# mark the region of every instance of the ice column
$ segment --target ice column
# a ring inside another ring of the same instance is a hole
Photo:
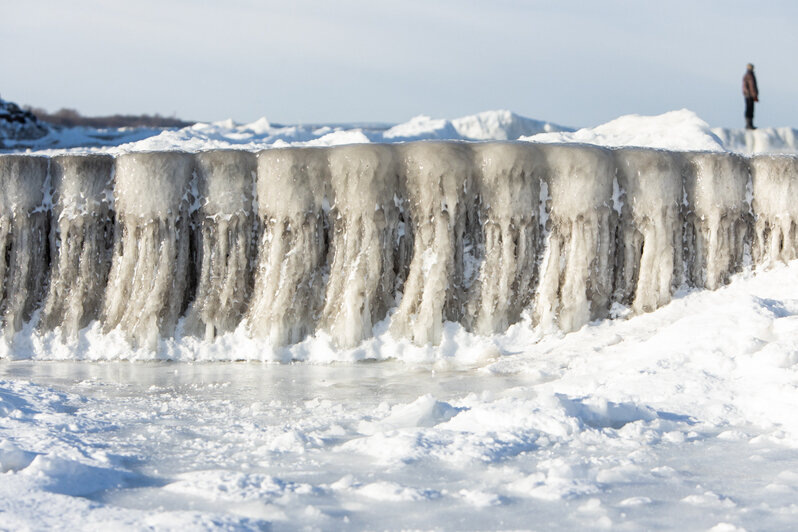
[[[690,285],[715,289],[726,282],[730,274],[740,270],[743,263],[747,235],[751,220],[750,207],[751,186],[748,166],[744,157],[723,153],[695,153],[686,155],[687,162],[685,181],[686,213],[685,228],[685,247]]]
[[[780,260],[785,262],[798,257],[798,182],[798,157],[762,155],[752,158],[750,164],[753,183],[753,209],[755,216],[755,236],[753,250],[754,263],[767,265]]]
[[[51,280],[48,294],[42,315],[41,326],[48,330],[61,326],[63,336],[73,337],[92,320],[99,318],[102,308],[113,248],[114,220],[112,209],[112,182],[114,159],[107,155],[65,155],[52,158],[50,169],[53,194],[53,212],[54,222],[51,228],[51,240],[54,245]]]
[[[478,209],[481,232],[477,253],[478,267],[477,278],[469,288],[468,306],[465,321],[476,333],[488,335],[503,331],[520,318],[521,312],[531,301],[535,289],[540,227],[539,208],[540,184],[546,163],[537,147],[527,144],[489,143],[475,145],[475,187],[478,197]],[[466,280],[470,277],[466,270]]]
[[[217,150],[200,153],[195,156],[195,170],[198,195],[197,209],[194,216],[197,255],[196,259],[197,283],[195,296],[187,312],[184,324],[186,332],[198,335],[204,335],[207,340],[212,340],[216,334],[234,330],[242,319],[251,290],[254,243],[254,177],[256,166],[256,156],[250,152],[227,150]]]
[[[126,153],[117,157],[114,195],[117,220],[112,268],[110,272],[104,311],[104,323],[106,331],[118,327],[125,332],[134,345],[143,345],[151,349],[156,349],[159,335],[166,336],[172,335],[178,318],[184,307],[189,269],[189,246],[188,193],[192,174],[193,158],[190,154],[175,152]]]
[[[441,340],[443,320],[459,321],[462,316],[464,304],[463,281],[463,253],[466,216],[471,207],[471,194],[473,157],[467,145],[458,143],[418,142],[398,147],[402,157],[402,170],[409,198],[409,216],[413,234],[413,253],[400,304],[392,320],[391,329],[396,336],[409,338],[418,345],[437,344]]]
[[[618,298],[625,303],[631,302],[635,312],[645,312],[654,310],[670,301],[672,290],[682,282],[682,233],[681,202],[683,195],[682,164],[678,154],[658,150],[628,148],[615,151],[620,189],[623,191],[620,242],[616,279]]]
[[[48,215],[43,205],[45,184],[48,168],[48,158],[23,155],[0,155],[0,318],[4,336],[8,338],[21,329],[24,320],[28,319],[36,304],[40,301],[48,272],[48,262],[47,235]]]
[[[536,316],[543,330],[548,331],[558,325],[564,333],[576,330],[592,319],[605,318],[608,314],[614,268],[614,238],[617,214],[613,207],[613,194],[615,171],[612,154],[607,150],[594,147],[574,145],[539,145],[546,158],[548,169],[546,180],[549,194],[548,205],[548,226],[536,306]]]
[[[393,301],[395,287],[395,252],[398,233],[399,209],[395,200],[398,184],[397,171],[392,148],[387,145],[355,145],[332,148],[329,153],[329,163],[333,202],[331,217],[333,229],[331,247],[332,258],[322,318],[323,327],[327,329],[339,347],[352,347],[371,334],[373,324],[384,318]]]
[[[327,248],[325,229],[325,189],[328,178],[327,154],[324,148],[281,148],[262,151],[258,155],[257,189],[259,217],[263,226],[253,296],[247,316],[248,325],[253,335],[265,338],[275,347],[297,342],[314,331],[321,311],[325,289],[325,272]]]

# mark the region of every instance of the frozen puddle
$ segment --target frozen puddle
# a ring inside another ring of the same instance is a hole
[[[784,433],[733,422],[735,415],[721,411],[730,406],[718,403],[714,419],[711,403],[695,405],[694,415],[678,401],[671,402],[678,412],[656,407],[656,391],[636,401],[608,401],[606,390],[623,381],[606,383],[607,368],[599,353],[596,381],[582,380],[579,356],[563,357],[518,371],[507,371],[516,361],[513,356],[480,370],[418,370],[396,361],[348,365],[170,364],[0,361],[0,529],[98,528],[219,529],[517,529],[558,530],[666,528],[688,530],[785,529],[798,518],[798,454]],[[577,381],[585,388],[581,395],[572,392]],[[680,383],[689,389],[697,380]]]

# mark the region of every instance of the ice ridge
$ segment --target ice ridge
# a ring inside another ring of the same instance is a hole
[[[13,356],[23,327],[37,335],[56,331],[67,344],[92,322],[106,334],[119,334],[133,347],[157,350],[160,339],[183,335],[204,343],[235,330],[279,348],[322,332],[339,348],[351,348],[373,335],[375,325],[383,321],[394,336],[422,345],[440,343],[444,322],[453,321],[482,336],[502,332],[525,316],[542,331],[574,331],[592,320],[615,316],[619,305],[639,314],[665,305],[680,286],[718,288],[736,272],[798,257],[798,211],[792,201],[798,186],[798,156],[779,155],[744,156],[720,152],[680,152],[640,148],[611,148],[574,144],[431,142],[267,149],[255,154],[238,150],[213,150],[194,154],[170,151],[109,155],[0,156],[0,300],[1,356]]]

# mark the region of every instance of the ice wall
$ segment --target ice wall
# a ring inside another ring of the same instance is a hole
[[[78,331],[100,316],[111,262],[114,224],[114,214],[112,210],[112,185],[114,158],[107,155],[86,155],[76,156],[66,155],[52,158],[50,166],[53,217],[50,230],[51,254],[51,277],[48,293],[41,317],[41,326],[46,329],[61,327],[63,334],[74,337]]]
[[[189,263],[189,186],[193,168],[193,159],[191,155],[176,152],[150,153],[127,153],[117,158],[114,192],[116,219],[113,256],[102,320],[106,331],[119,327],[134,344],[155,348],[159,337],[172,335],[187,298]]]
[[[680,154],[658,150],[628,148],[615,151],[618,176],[618,191],[623,193],[614,200],[622,204],[615,262],[615,299],[625,305],[631,305],[636,312],[651,311],[669,302],[673,290],[683,281],[682,226],[681,210],[683,194],[683,158]]]
[[[212,340],[217,334],[232,331],[238,326],[245,312],[251,291],[255,244],[255,181],[256,159],[254,154],[242,151],[221,150],[200,153],[195,156],[195,169],[196,185],[193,214],[196,290],[186,314],[184,329],[186,333],[204,336],[208,340]]]
[[[575,330],[594,319],[649,311],[665,305],[679,286],[716,288],[747,266],[761,267],[798,257],[798,209],[792,199],[798,191],[798,157],[790,156],[745,157],[722,153],[684,153],[638,148],[611,149],[575,144],[416,142],[404,144],[272,149],[256,153],[221,149],[202,153],[148,152],[117,156],[71,155],[48,158],[23,155],[0,155],[0,313],[6,354],[27,321],[27,335],[58,329],[64,342],[74,342],[80,329],[97,322],[104,332],[118,331],[133,345],[158,350],[161,339],[195,336],[207,343],[234,331],[263,339],[274,348],[295,344],[314,334],[327,334],[337,348],[350,348],[371,337],[380,321],[395,336],[422,345],[441,341],[446,320],[479,334],[497,334],[525,317],[542,332]]]
[[[4,336],[9,337],[21,328],[24,320],[28,319],[41,298],[49,268],[47,241],[48,213],[44,206],[44,194],[49,160],[45,158],[20,155],[0,155],[0,316]]]
[[[258,216],[263,229],[260,244],[254,290],[247,317],[249,328],[254,336],[266,338],[276,347],[299,341],[316,330],[324,300],[325,276],[327,267],[328,223],[326,210],[329,181],[329,172],[326,150],[319,148],[287,148],[262,151],[258,155],[257,169]]]

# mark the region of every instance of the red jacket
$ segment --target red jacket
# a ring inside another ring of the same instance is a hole
[[[754,74],[752,70],[748,70],[743,78],[743,93],[746,98],[751,98],[758,99],[758,91],[756,79]]]

